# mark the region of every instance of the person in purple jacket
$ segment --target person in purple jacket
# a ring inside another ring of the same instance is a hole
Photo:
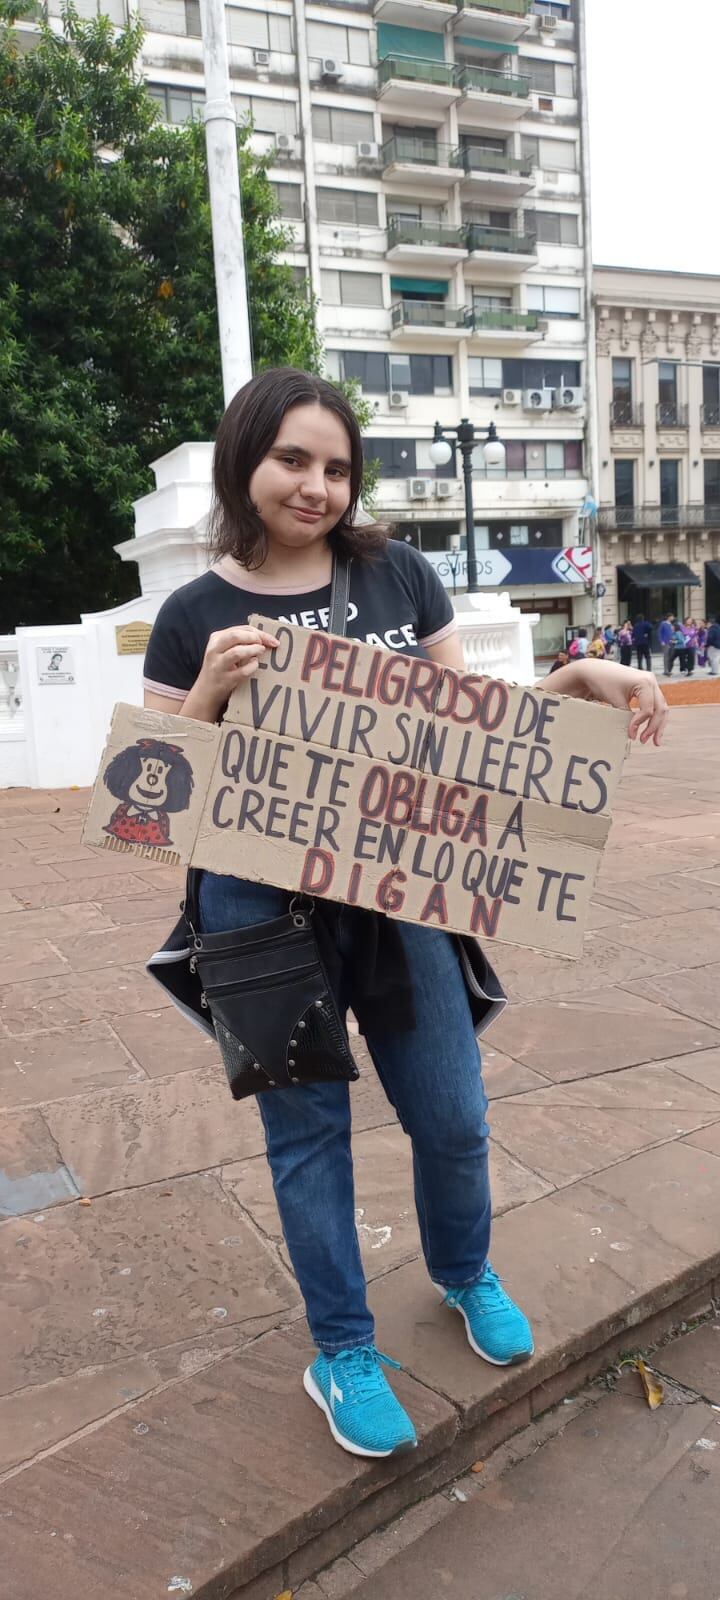
[[[646,620],[642,615],[637,615],[633,631],[633,645],[636,651],[638,668],[642,670],[644,666],[647,671],[652,671],[651,647],[652,627],[651,622]]]

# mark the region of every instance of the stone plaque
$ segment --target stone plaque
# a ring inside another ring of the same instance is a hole
[[[145,654],[152,630],[152,624],[139,621],[135,621],[116,627],[116,649],[118,655]]]

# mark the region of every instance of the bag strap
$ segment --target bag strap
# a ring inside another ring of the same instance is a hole
[[[351,559],[342,554],[335,554],[333,560],[333,568],[328,630],[332,634],[345,636],[347,627],[347,619],[350,585],[350,573]]]

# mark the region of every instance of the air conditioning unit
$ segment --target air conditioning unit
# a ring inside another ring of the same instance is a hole
[[[343,70],[341,62],[336,58],[327,57],[321,59],[321,75],[323,78],[336,80],[343,78]]]
[[[556,31],[558,19],[553,15],[541,15],[538,19],[538,32],[543,33],[550,34]]]
[[[584,400],[584,392],[582,387],[562,387],[556,389],[554,393],[554,408],[558,410],[563,409],[577,410],[582,407]]]
[[[253,56],[254,66],[262,68],[269,68],[271,59],[270,52],[260,49],[253,49]]]
[[[368,163],[375,164],[379,162],[380,158],[380,147],[378,143],[370,141],[361,141],[357,146],[357,156],[359,163]]]
[[[544,170],[542,176],[543,182],[547,184],[556,185],[559,183],[559,172],[554,170]]]
[[[284,133],[277,133],[275,136],[275,148],[278,153],[293,156],[297,155],[297,142],[294,136]]]
[[[431,480],[420,478],[410,478],[408,488],[409,498],[413,500],[428,498],[430,492]]]
[[[398,390],[394,390],[389,392],[388,400],[390,409],[406,409],[409,402],[409,392]]]
[[[521,392],[515,389],[504,389],[502,393],[502,404],[506,406],[516,406],[520,405],[522,397]]]
[[[552,408],[553,390],[548,388],[532,389],[523,392],[522,400],[523,408],[528,411],[549,412]]]
[[[457,485],[454,480],[446,479],[436,480],[435,487],[436,499],[447,499],[452,497],[457,491]]]

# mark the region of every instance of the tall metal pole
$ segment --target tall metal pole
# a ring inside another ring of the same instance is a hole
[[[584,305],[586,336],[585,385],[587,417],[585,435],[586,459],[586,477],[591,498],[599,504],[599,426],[596,372],[595,311],[593,293],[591,218],[591,180],[588,87],[588,68],[585,0],[576,0],[576,26],[581,136],[581,171],[584,260]],[[597,514],[589,518],[590,540],[593,551],[594,587],[602,577],[602,557]],[[602,599],[596,595],[593,604],[593,621],[596,626],[602,625],[603,611]]]
[[[472,473],[473,467],[473,452],[476,441],[474,425],[467,419],[463,419],[457,429],[457,436],[462,456],[465,498],[468,593],[478,593],[480,588],[477,578],[477,560],[476,555]]]
[[[204,111],[217,304],[224,398],[226,406],[239,388],[251,378],[253,369],[236,134],[236,117],[231,97],[224,0],[200,0],[206,101]]]

